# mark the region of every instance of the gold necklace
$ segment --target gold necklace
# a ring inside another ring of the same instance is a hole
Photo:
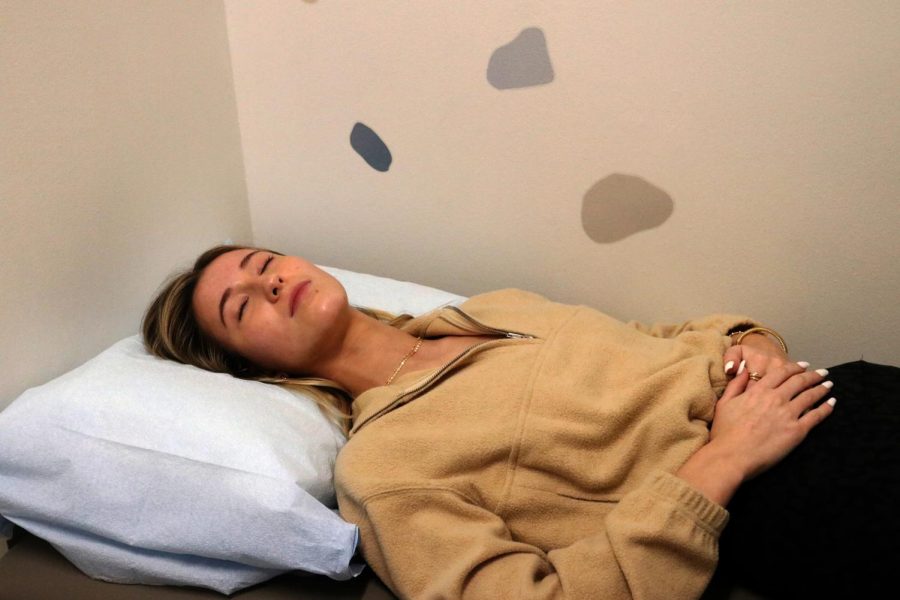
[[[387,381],[385,385],[390,385],[399,372],[408,360],[410,358],[418,351],[423,341],[423,337],[421,335],[417,341],[415,345],[404,357],[400,362],[396,368],[393,373]]]

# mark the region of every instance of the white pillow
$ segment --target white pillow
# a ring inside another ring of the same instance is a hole
[[[403,314],[419,315],[445,305],[458,304],[467,299],[463,296],[434,288],[406,281],[400,281],[384,277],[356,272],[325,266],[319,266],[339,280],[346,289],[350,305],[381,309],[398,315]]]
[[[26,391],[0,414],[0,530],[10,529],[4,518],[49,541],[83,571],[98,579],[126,583],[197,585],[228,593],[295,569],[346,580],[362,571],[362,563],[352,561],[358,539],[357,527],[342,520],[334,510],[333,463],[345,438],[310,399],[275,386],[233,378],[150,356],[144,350],[138,335],[122,340],[85,364],[44,385]],[[417,314],[464,298],[417,284],[324,267],[345,284],[351,304]]]

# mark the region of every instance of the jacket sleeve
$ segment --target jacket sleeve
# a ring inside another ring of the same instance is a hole
[[[546,551],[515,539],[501,518],[450,488],[419,488],[379,493],[360,503],[342,502],[342,515],[360,526],[362,552],[368,562],[385,583],[402,598],[422,599],[511,600],[564,599],[664,599],[695,598],[702,594],[716,566],[719,536],[728,519],[727,511],[672,474],[657,470],[637,489],[625,495],[602,524],[584,524],[590,534],[568,546]]]
[[[673,338],[685,332],[693,331],[714,330],[725,336],[730,330],[736,327],[749,327],[762,326],[760,323],[744,315],[726,314],[713,314],[703,317],[690,320],[677,324],[664,324],[660,323],[648,325],[637,321],[629,321],[627,325],[633,327],[646,334],[662,338]]]

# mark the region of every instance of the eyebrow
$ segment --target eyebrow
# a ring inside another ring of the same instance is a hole
[[[224,306],[232,292],[232,288],[228,287],[224,292],[220,300],[219,309],[220,319],[224,327],[228,328],[224,318]],[[244,269],[253,255],[259,252],[259,250],[254,250],[246,255],[240,262],[240,268]]]

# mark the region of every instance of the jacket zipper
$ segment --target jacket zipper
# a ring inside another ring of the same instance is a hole
[[[389,404],[379,411],[368,418],[355,429],[356,432],[371,421],[378,418],[393,409],[411,400],[414,395],[429,386],[465,357],[483,346],[497,342],[497,338],[478,343],[466,349],[445,364],[426,379],[405,390]],[[473,325],[478,329],[498,335],[504,338],[520,340],[525,339],[538,339],[534,335],[500,329],[488,326],[478,321],[457,307],[451,306],[447,308]]]
[[[478,321],[457,307],[453,306],[446,307],[463,318],[480,329],[486,331],[507,337],[513,339],[532,339],[536,337],[534,335],[500,329],[488,326]]]
[[[409,395],[411,395],[429,386],[434,380],[438,378],[467,355],[473,352],[484,345],[491,344],[499,340],[494,339],[478,343],[468,348],[452,359],[430,376],[413,387],[405,390],[398,397],[389,407],[394,405],[398,401]],[[526,339],[517,335],[515,336],[504,336],[510,339]]]

